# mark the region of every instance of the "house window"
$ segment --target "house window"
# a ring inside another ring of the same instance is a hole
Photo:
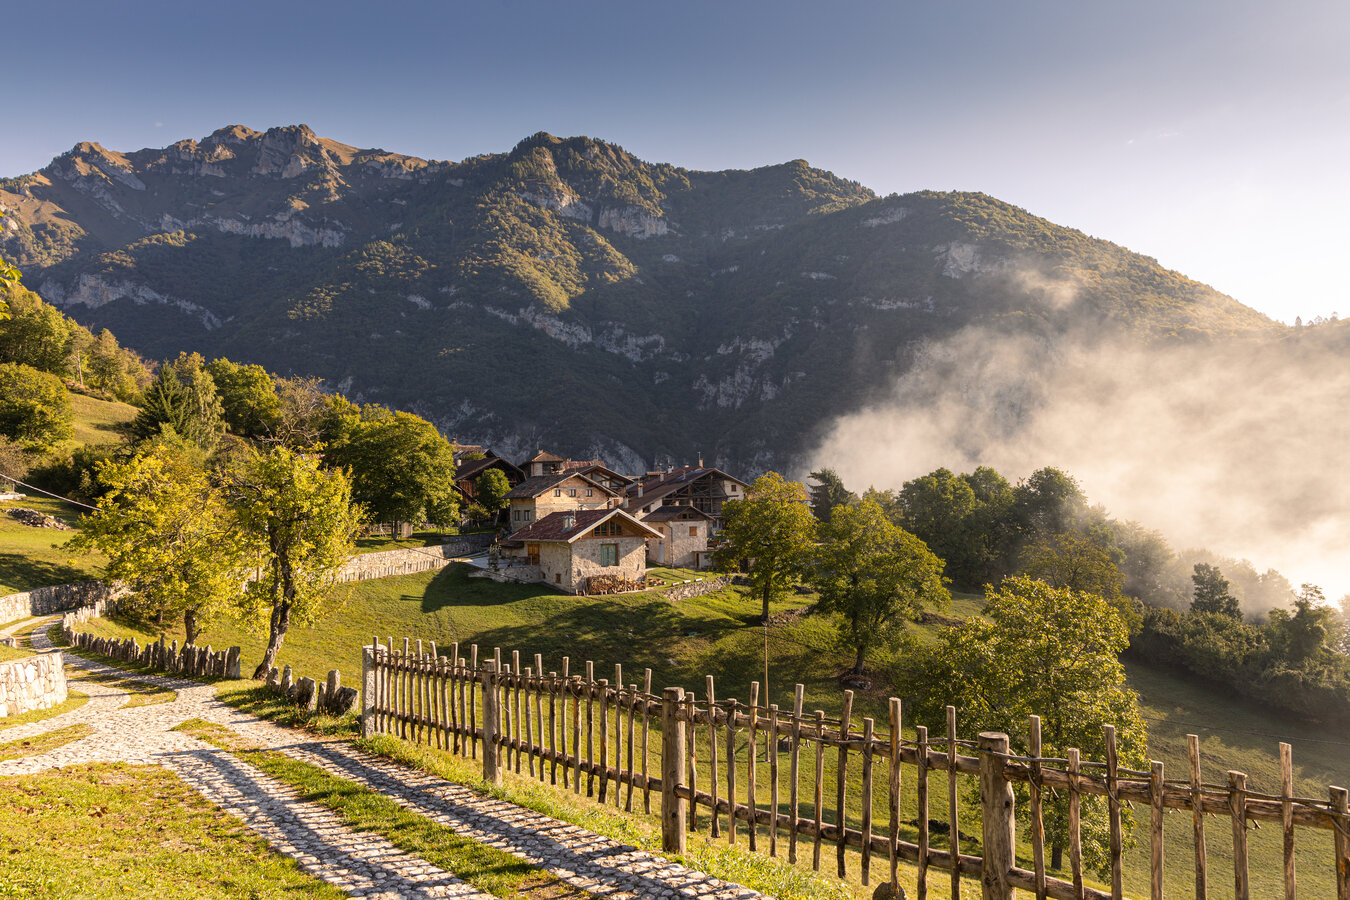
[[[595,530],[596,536],[619,536],[623,533],[621,523],[616,519],[600,523]]]
[[[526,543],[526,549],[529,565],[540,565],[540,545],[537,543]]]
[[[606,566],[618,566],[618,544],[601,544],[601,565]]]
[[[554,496],[557,497],[561,497],[562,493],[561,489],[555,489],[554,492]]]
[[[577,489],[573,488],[569,490],[569,497],[577,497]]]
[[[555,584],[560,584],[561,582],[561,574],[559,573],[555,573]]]
[[[585,496],[588,497],[592,497],[593,495],[593,489],[586,489],[585,492]]]
[[[689,537],[697,537],[697,526],[689,526]]]

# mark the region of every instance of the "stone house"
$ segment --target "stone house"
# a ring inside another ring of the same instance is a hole
[[[642,479],[625,488],[628,510],[640,519],[666,505],[693,506],[711,517],[710,535],[721,531],[721,507],[725,501],[743,499],[748,485],[744,482],[717,469],[703,467],[700,460],[700,466],[685,466],[661,472],[650,472]]]
[[[590,579],[600,576],[616,576],[626,581],[637,582],[645,577],[647,540],[662,538],[661,533],[616,507],[553,511],[512,535],[504,549],[522,558],[527,565],[538,566],[540,581],[572,594],[586,593]]]
[[[694,569],[711,568],[713,557],[707,546],[713,517],[692,505],[664,505],[641,517],[641,521],[661,534],[661,538],[647,541],[647,564]]]
[[[556,512],[574,510],[609,509],[620,505],[621,497],[620,493],[584,475],[574,472],[565,471],[554,474],[527,478],[506,495],[509,506],[509,528],[513,533]]]

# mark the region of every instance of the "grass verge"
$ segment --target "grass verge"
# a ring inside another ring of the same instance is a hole
[[[0,779],[0,896],[17,900],[70,900],[124,896],[170,896],[180,900],[338,900],[345,893],[302,872],[293,861],[271,851],[265,842],[162,768],[103,764],[67,768],[57,772]]]
[[[336,777],[313,765],[293,759],[280,753],[253,748],[231,730],[197,718],[176,728],[231,753],[269,775],[295,788],[301,800],[322,804],[337,813],[349,828],[379,835],[406,852],[421,857],[486,892],[502,898],[533,897],[535,890],[547,890],[550,897],[558,896],[554,877],[503,851],[460,836],[356,782]]]
[[[78,723],[73,725],[40,734],[32,737],[4,743],[0,743],[0,761],[4,761],[43,754],[66,744],[73,742],[93,733],[92,727],[84,723]]]

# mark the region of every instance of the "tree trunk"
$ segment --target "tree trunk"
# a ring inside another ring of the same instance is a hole
[[[761,624],[767,624],[769,620],[770,614],[769,606],[770,602],[771,584],[766,581],[763,593],[763,603],[761,619]]]
[[[187,643],[195,646],[197,642],[197,638],[202,632],[198,619],[195,609],[188,609],[184,611],[184,618],[185,638]]]
[[[1052,843],[1051,862],[1051,868],[1055,870],[1061,870],[1063,859],[1063,843],[1057,840]]]
[[[281,647],[289,625],[290,603],[283,600],[274,605],[270,619],[269,640],[262,660],[252,676],[256,680],[264,680],[275,663],[276,657]]]
[[[857,655],[855,663],[851,673],[857,675],[862,675],[864,671],[864,661],[866,650],[866,644],[860,642],[857,649]]]

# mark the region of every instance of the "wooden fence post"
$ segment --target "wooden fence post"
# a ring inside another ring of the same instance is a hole
[[[499,764],[499,747],[500,715],[498,685],[498,670],[496,660],[485,660],[482,665],[483,694],[482,699],[483,721],[483,777],[489,784],[499,785],[503,782]]]
[[[361,690],[362,704],[361,724],[362,736],[366,738],[374,736],[376,723],[375,707],[376,699],[376,676],[377,672],[375,654],[376,647],[371,646],[362,647],[362,686]]]
[[[1009,738],[1005,733],[981,732],[978,737],[980,756],[980,790],[982,805],[983,835],[982,900],[1011,900],[1014,890],[1007,879],[1014,864],[1015,832],[1014,799],[1012,784],[1004,777],[1005,757],[1009,750]]]
[[[1333,822],[1336,881],[1338,900],[1350,900],[1350,791],[1344,788],[1332,786],[1330,790],[1330,805],[1338,818]]]
[[[662,774],[661,778],[662,804],[661,814],[663,851],[682,854],[686,852],[686,800],[677,796],[677,787],[683,776],[686,763],[685,758],[686,724],[679,716],[680,707],[684,701],[684,688],[664,688],[662,704]]]

